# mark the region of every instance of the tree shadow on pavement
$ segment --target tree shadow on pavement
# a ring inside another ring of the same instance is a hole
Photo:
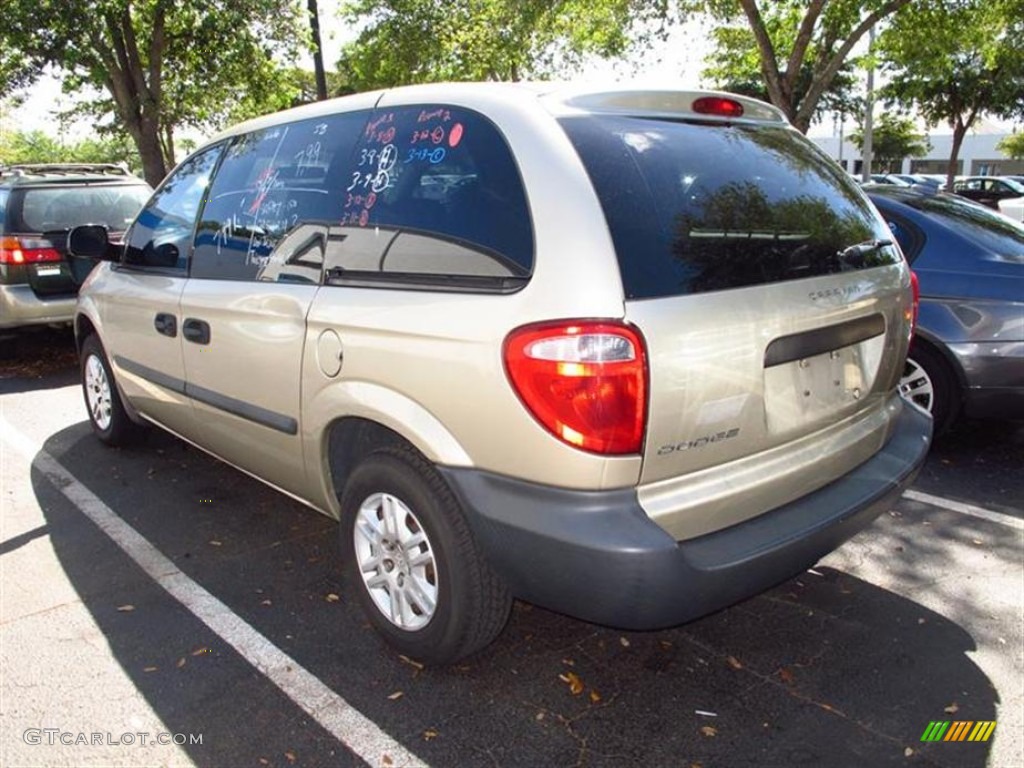
[[[101,449],[82,424],[52,436],[44,449],[185,573],[412,752],[434,766],[821,766],[984,766],[992,743],[921,743],[920,737],[931,720],[994,720],[999,697],[993,684],[968,656],[977,646],[968,630],[911,600],[835,568],[817,568],[744,603],[676,629],[648,633],[622,632],[574,620],[519,602],[503,635],[481,654],[449,669],[430,669],[391,653],[364,621],[349,586],[339,582],[334,523],[170,437],[156,431],[136,450]],[[358,764],[336,740],[148,577],[33,467],[32,482],[63,570],[105,637],[113,658],[171,732],[206,734],[202,745],[184,747],[198,766]]]

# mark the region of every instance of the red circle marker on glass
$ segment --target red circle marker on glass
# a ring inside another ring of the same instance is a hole
[[[451,127],[449,134],[449,145],[453,148],[459,144],[463,136],[464,129],[461,123],[457,123]]]

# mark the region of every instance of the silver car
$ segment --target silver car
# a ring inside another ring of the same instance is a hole
[[[808,567],[891,506],[920,467],[930,442],[931,418],[897,394],[916,310],[910,272],[884,223],[855,184],[767,104],[729,94],[622,88],[586,90],[544,85],[450,84],[395,89],[319,103],[242,124],[207,143],[171,173],[133,224],[124,249],[94,271],[80,297],[76,322],[86,400],[95,433],[108,444],[127,442],[142,423],[155,423],[339,521],[347,581],[377,629],[397,650],[432,663],[449,663],[483,648],[503,629],[514,596],[590,621],[634,629],[673,626],[744,599]],[[85,258],[109,254],[104,229],[84,226],[71,233],[72,251]]]

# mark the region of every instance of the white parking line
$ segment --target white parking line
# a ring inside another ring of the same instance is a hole
[[[1017,530],[1024,530],[1024,520],[1005,513],[998,512],[913,490],[904,491],[903,497],[908,499],[940,508],[976,517]]]
[[[158,584],[272,682],[298,706],[355,754],[372,766],[427,766],[425,762],[393,739],[297,662],[277,647],[210,593],[182,572],[166,557],[82,484],[50,455],[0,416],[0,438],[28,460],[74,505],[95,524]]]

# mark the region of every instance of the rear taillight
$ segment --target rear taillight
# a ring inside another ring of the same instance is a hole
[[[0,242],[0,263],[7,264],[30,264],[62,261],[62,256],[52,245],[49,241],[40,239],[11,237],[1,237]]]
[[[700,114],[710,115],[733,118],[740,118],[744,113],[744,107],[739,101],[729,98],[713,96],[697,98],[692,104],[693,111]]]
[[[920,291],[918,278],[915,272],[911,271],[911,290],[912,298],[910,308],[905,311],[905,319],[910,322],[910,335],[912,339],[916,329],[918,318],[920,302]]]
[[[641,452],[646,420],[647,377],[646,355],[643,340],[637,331],[624,324],[612,321],[565,321],[521,327],[510,333],[504,344],[504,361],[508,376],[515,390],[532,415],[546,428],[564,442],[587,451],[603,454],[628,454]]]

